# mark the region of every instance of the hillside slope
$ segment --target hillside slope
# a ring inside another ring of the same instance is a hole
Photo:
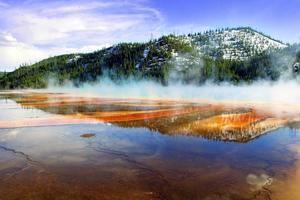
[[[243,28],[224,29],[213,31],[208,31],[204,33],[190,34],[191,41],[195,44],[200,51],[206,54],[213,56],[220,56],[224,59],[245,60],[249,59],[251,57],[264,52],[273,50],[287,48],[285,47],[289,46],[264,34],[256,31],[248,27],[241,27]]]
[[[288,73],[294,77],[293,68],[300,57],[298,46],[289,46],[262,34],[249,28],[237,28],[233,29],[229,29],[210,31],[203,33],[176,36],[172,35],[166,36],[144,43],[123,43],[91,53],[83,54],[71,54],[52,57],[32,65],[27,66],[23,66],[12,72],[7,73],[0,78],[0,88],[4,89],[23,88],[46,88],[50,80],[56,84],[63,84],[67,81],[71,81],[78,87],[81,83],[99,81],[103,76],[108,77],[114,81],[119,82],[126,78],[145,79],[154,80],[166,85],[173,81],[185,83],[201,84],[209,80],[217,83],[223,81],[228,81],[236,84],[240,82],[251,82],[258,79],[276,80],[283,74]]]

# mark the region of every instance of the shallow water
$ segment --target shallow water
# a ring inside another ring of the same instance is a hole
[[[38,106],[25,106],[14,97],[0,99],[1,115],[0,120],[14,121],[29,119],[26,126],[4,127],[0,128],[0,199],[106,199],[296,199],[300,197],[296,187],[299,183],[300,133],[295,129],[285,126],[273,129],[256,137],[243,140],[224,141],[219,138],[177,132],[173,134],[167,130],[180,123],[186,123],[186,117],[191,120],[195,118],[194,114],[180,118],[177,113],[169,113],[167,117],[161,113],[152,116],[147,115],[143,121],[136,113],[125,121],[105,121],[102,114],[98,121],[81,121],[61,123],[40,124],[31,127],[32,120],[39,118],[47,118],[58,117],[64,114],[77,114],[86,110],[87,102],[80,103],[80,111],[77,103],[66,110],[65,104],[60,109]],[[147,109],[136,108],[146,103],[128,101],[125,107],[120,106],[104,104],[105,112],[120,111],[119,115],[126,110],[132,110],[132,103],[135,110],[157,110],[158,102],[147,102]],[[93,103],[88,105],[90,112],[104,112],[102,107],[97,106]],[[214,116],[229,111],[223,107],[204,117]],[[175,107],[179,104],[172,102],[168,106],[159,104],[159,109],[165,109],[169,106]],[[171,125],[167,129],[161,128],[160,120]],[[169,118],[176,115],[181,120]],[[241,112],[240,108],[234,112]]]

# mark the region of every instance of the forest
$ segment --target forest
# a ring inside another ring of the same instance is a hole
[[[103,77],[108,78],[117,83],[130,78],[137,80],[152,80],[167,85],[175,81],[185,84],[194,84],[201,85],[208,81],[216,83],[229,82],[233,84],[247,83],[249,84],[257,80],[266,80],[275,81],[281,78],[296,78],[299,72],[297,67],[300,61],[300,56],[299,45],[291,45],[283,49],[258,53],[246,60],[237,60],[223,59],[221,53],[205,54],[198,51],[195,45],[186,41],[183,36],[168,35],[145,43],[123,43],[91,53],[81,54],[69,54],[52,57],[41,61],[31,65],[24,65],[12,72],[6,73],[0,72],[0,89],[29,88],[46,88],[51,80],[51,84],[62,85],[67,82],[71,82],[78,87],[83,83],[92,83],[96,81],[101,81]]]

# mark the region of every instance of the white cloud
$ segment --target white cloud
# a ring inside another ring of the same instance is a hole
[[[0,45],[2,46],[6,46],[6,45],[10,46],[15,44],[17,42],[16,38],[13,37],[10,33],[4,32],[0,32]]]
[[[61,13],[65,14],[68,13],[81,12],[89,10],[112,7],[115,4],[111,2],[91,2],[91,3],[84,5],[67,5],[59,6],[55,8],[46,9],[42,10],[42,13],[47,14],[56,14]]]
[[[1,59],[0,63],[1,65],[0,69],[1,71],[5,70],[10,71],[15,69],[15,67],[20,65],[21,64],[32,62],[36,61],[45,57],[45,53],[41,51],[33,46],[23,43],[19,42],[9,33],[0,33],[0,51]]]
[[[34,44],[44,44],[51,43],[55,40],[60,39],[64,42],[67,40],[69,42],[78,35],[85,35],[80,39],[87,44],[91,35],[99,38],[104,35],[119,31],[126,31],[127,29],[146,30],[154,29],[161,24],[163,20],[159,12],[152,8],[139,4],[131,3],[124,1],[115,1],[112,3],[101,1],[94,2],[86,1],[84,2],[78,2],[71,4],[62,3],[44,4],[39,4],[27,6],[19,6],[11,9],[5,10],[3,12],[1,21],[9,19],[8,31],[13,33],[16,37],[24,42]]]
[[[0,45],[1,65],[0,70],[12,71],[18,66],[22,64],[29,64],[34,63],[42,59],[57,55],[69,53],[83,53],[92,52],[101,49],[105,47],[108,47],[112,44],[90,45],[72,48],[68,47],[51,47],[46,49],[44,48],[39,48],[32,45],[26,44],[18,41],[9,33],[2,32],[0,35]]]
[[[0,51],[1,55],[0,64],[0,71],[10,66],[16,67],[22,63],[34,62],[38,60],[52,55],[75,52],[84,52],[105,46],[122,41],[127,41],[146,40],[150,38],[151,32],[154,32],[162,26],[164,20],[159,11],[146,5],[144,1],[125,1],[121,0],[109,1],[102,0],[94,1],[52,1],[46,4],[35,0],[36,1],[25,1],[26,3],[17,4],[8,8],[1,8],[0,2],[0,30],[6,31],[0,34]]]

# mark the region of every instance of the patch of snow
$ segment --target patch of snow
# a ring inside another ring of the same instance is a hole
[[[136,64],[135,68],[137,69],[140,68],[140,63]]]
[[[147,48],[146,48],[143,53],[143,57],[146,58],[147,58],[150,50]]]
[[[79,55],[75,55],[74,57],[69,59],[68,61],[67,59],[67,63],[71,63],[75,62],[82,57]]]

